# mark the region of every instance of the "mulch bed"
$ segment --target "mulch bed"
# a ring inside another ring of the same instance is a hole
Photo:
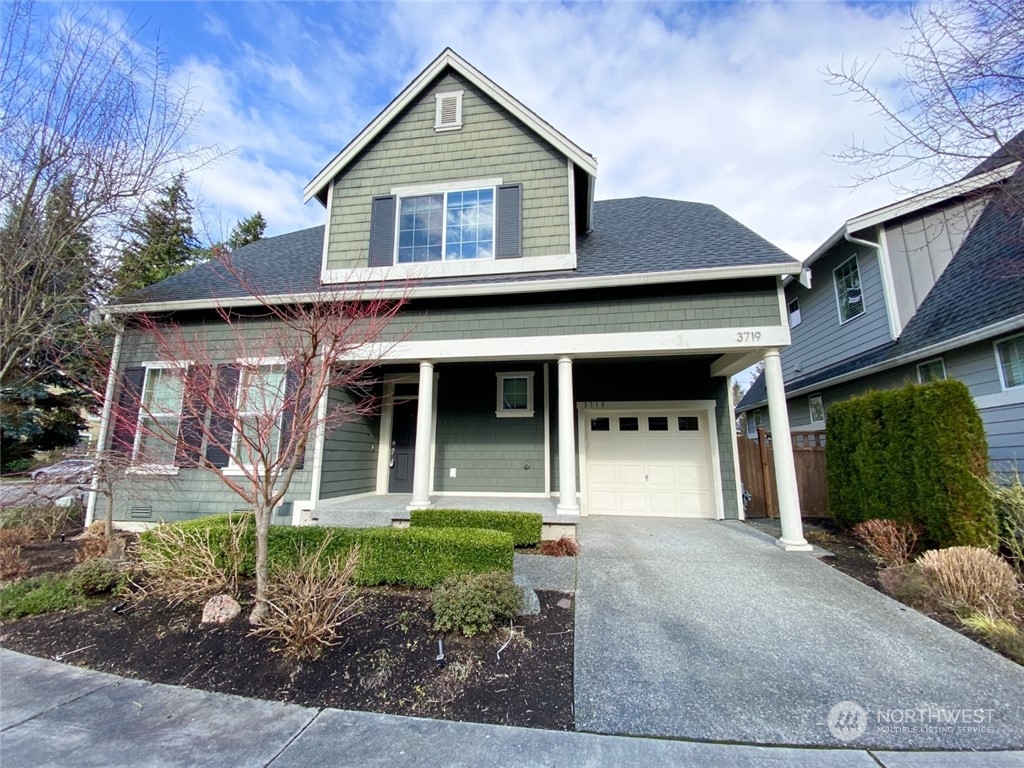
[[[28,617],[0,625],[0,645],[12,650],[129,677],[211,691],[312,706],[564,730],[573,730],[573,607],[563,608],[556,604],[568,595],[554,592],[540,592],[541,615],[517,618],[509,645],[497,655],[510,636],[509,626],[477,638],[435,634],[428,591],[375,588],[362,590],[361,613],[344,624],[342,640],[315,661],[293,661],[276,650],[272,640],[250,636],[245,599],[241,616],[221,626],[201,624],[201,606],[185,604],[174,606],[152,597],[130,602],[118,613],[119,600],[105,601],[81,610]],[[31,544],[23,550],[33,575],[46,570],[69,570],[74,564],[74,541]],[[438,638],[444,641],[445,664],[438,665]]]

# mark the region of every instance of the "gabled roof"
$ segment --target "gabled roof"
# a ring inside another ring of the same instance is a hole
[[[848,380],[857,376],[905,364],[990,336],[994,336],[1024,325],[1024,218],[1019,199],[1012,195],[997,195],[985,208],[961,246],[904,329],[899,339],[825,369],[786,382],[787,395],[841,378]],[[736,409],[743,410],[762,405],[766,399],[764,384],[760,378],[751,387]],[[1024,182],[1024,169],[1018,169],[1014,181]]]
[[[466,61],[450,48],[446,49],[423,70],[394,100],[308,183],[304,191],[304,201],[307,202],[315,196],[324,203],[324,189],[353,160],[414,100],[440,75],[448,68],[457,72],[490,97],[593,177],[597,174],[597,162],[593,156],[582,149]]]
[[[799,270],[799,262],[713,205],[646,197],[594,202],[594,231],[577,238],[577,269],[569,271],[426,280],[411,289],[412,295],[465,295],[472,287],[482,293],[566,290],[657,282],[675,282],[782,275]],[[235,269],[245,276],[247,282],[265,296],[315,294],[320,288],[323,226],[261,240],[238,250],[232,257]],[[160,304],[159,309],[174,309],[174,303],[207,303],[246,299],[251,296],[219,262],[209,262],[150,286],[126,300],[122,311],[139,311],[142,306]]]

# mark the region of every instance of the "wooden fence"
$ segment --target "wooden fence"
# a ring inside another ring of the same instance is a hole
[[[778,511],[775,480],[774,459],[770,436],[765,427],[758,427],[756,440],[741,435],[737,436],[741,479],[744,487],[750,495],[746,513],[748,517],[778,517]],[[825,468],[825,432],[821,431],[791,432],[795,467],[801,510],[804,517],[829,517]]]

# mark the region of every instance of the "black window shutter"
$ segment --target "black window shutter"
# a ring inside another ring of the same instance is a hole
[[[212,368],[208,365],[191,366],[186,374],[175,461],[175,467],[193,468],[200,466],[200,460],[203,435],[203,424],[206,417],[206,397],[209,390]]]
[[[498,186],[497,191],[496,207],[495,258],[517,258],[522,256],[522,184],[509,184]]]
[[[394,243],[396,220],[396,196],[386,196],[374,197],[372,202],[369,253],[369,267],[384,267],[391,266],[394,261]]]
[[[239,379],[239,366],[232,364],[219,365],[217,370],[206,453],[206,460],[215,467],[222,468],[228,466],[234,422],[233,415],[236,410],[236,398]]]
[[[289,368],[286,375],[285,394],[286,407],[282,416],[281,447],[286,446],[292,437],[293,427],[296,411],[290,404],[296,401],[296,395],[299,385],[299,374],[294,368]],[[299,413],[306,413],[309,406],[309,394],[307,386],[298,396],[297,407]],[[305,449],[298,458],[296,469],[304,469]]]
[[[112,450],[124,453],[130,456],[133,452],[141,403],[141,399],[146,369],[139,367],[126,369],[122,374],[119,394],[113,414],[113,425],[111,446]]]

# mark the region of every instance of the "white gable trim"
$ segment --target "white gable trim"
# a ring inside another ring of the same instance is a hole
[[[307,184],[304,190],[304,203],[318,194],[423,91],[430,82],[437,77],[444,68],[450,66],[574,162],[595,177],[598,166],[595,159],[530,110],[450,49],[446,49],[420,73],[383,111]]]

